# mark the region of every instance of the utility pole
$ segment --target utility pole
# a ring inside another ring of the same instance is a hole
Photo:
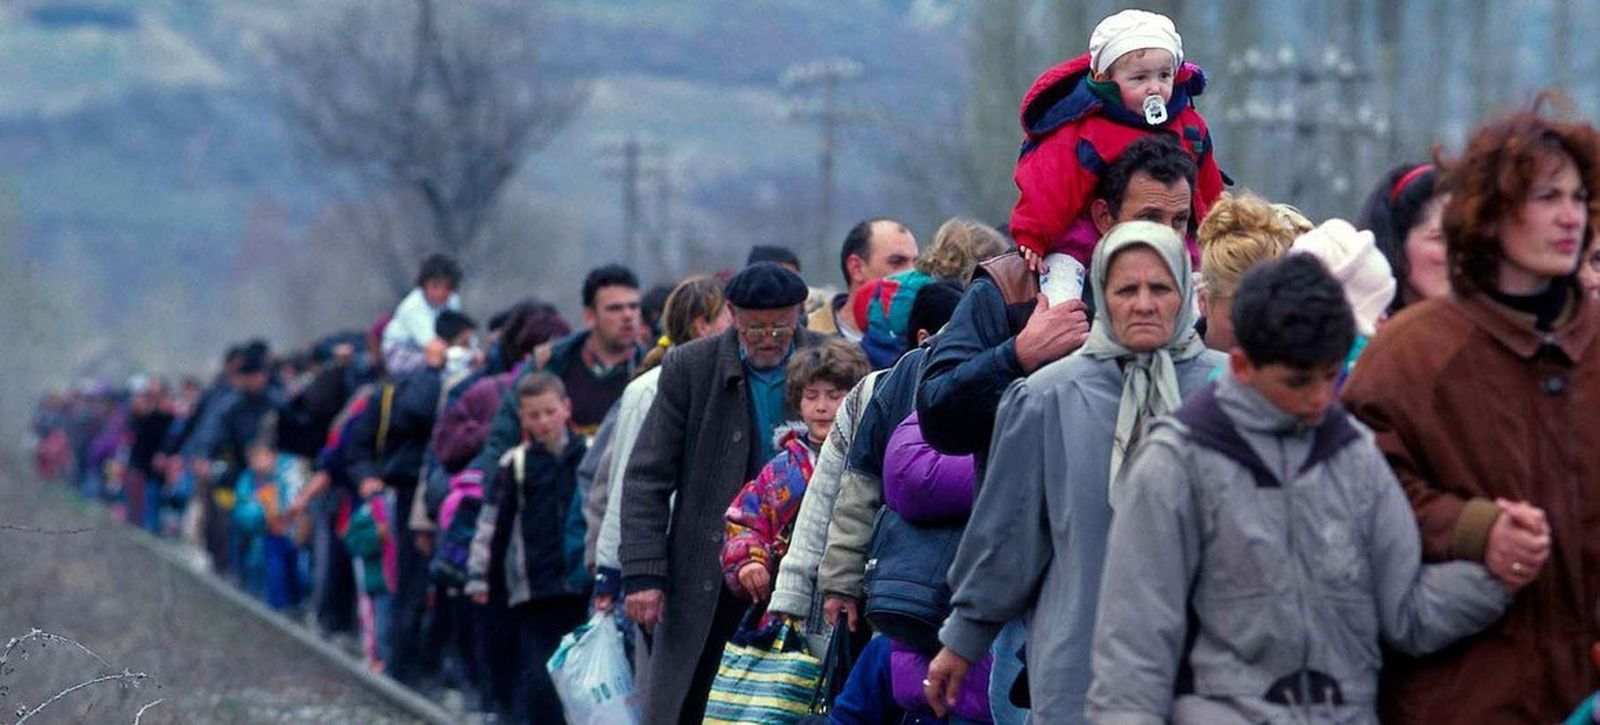
[[[644,240],[643,236],[644,218],[643,181],[648,174],[654,173],[658,157],[663,153],[660,144],[641,140],[631,135],[624,139],[603,145],[602,152],[606,159],[607,176],[621,181],[621,203],[623,224],[622,251],[625,264],[638,272],[643,261]]]
[[[647,170],[645,174],[651,184],[653,195],[651,232],[654,264],[666,278],[677,279],[682,273],[682,266],[685,261],[678,243],[682,240],[673,226],[672,204],[678,195],[677,175],[670,161],[664,160],[661,164]]]
[[[864,109],[845,107],[840,98],[841,89],[845,84],[860,81],[866,71],[861,63],[847,58],[828,58],[790,66],[779,81],[784,89],[811,92],[807,95],[791,101],[785,111],[785,116],[791,120],[816,121],[821,135],[819,166],[819,214],[816,233],[818,260],[825,263],[829,256],[827,250],[835,212],[835,179],[840,130],[844,125],[867,123],[876,115]]]
[[[1352,215],[1364,185],[1376,174],[1370,161],[1372,145],[1387,151],[1392,128],[1388,116],[1371,105],[1373,74],[1336,46],[1330,44],[1312,58],[1300,58],[1290,45],[1274,51],[1251,47],[1232,61],[1232,77],[1247,79],[1241,99],[1222,117],[1235,131],[1231,137],[1256,139],[1257,148],[1289,148],[1288,164],[1277,154],[1258,174],[1242,177],[1258,179],[1256,188],[1276,201],[1286,201],[1301,207],[1313,218]]]

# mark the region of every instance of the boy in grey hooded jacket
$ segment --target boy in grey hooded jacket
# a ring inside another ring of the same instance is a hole
[[[1413,655],[1427,654],[1498,620],[1509,601],[1508,589],[1477,562],[1423,565],[1418,532],[1409,504],[1368,430],[1334,402],[1336,381],[1354,336],[1354,318],[1337,282],[1313,257],[1294,254],[1251,271],[1237,291],[1232,312],[1240,346],[1231,351],[1230,372],[1188,400],[1172,418],[1158,422],[1145,438],[1113,493],[1114,511],[1095,634],[1088,716],[1096,723],[1378,723],[1375,706],[1382,643]]]

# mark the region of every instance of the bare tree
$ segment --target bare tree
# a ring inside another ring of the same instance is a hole
[[[267,51],[280,107],[293,126],[326,161],[353,171],[382,192],[413,196],[431,228],[432,247],[470,260],[479,255],[475,240],[494,209],[499,196],[529,155],[545,147],[585,104],[589,84],[554,63],[537,15],[524,3],[496,0],[460,3],[429,0],[370,2],[356,0],[337,4],[324,30],[309,33],[298,27],[271,40]],[[420,249],[394,250],[408,274]]]

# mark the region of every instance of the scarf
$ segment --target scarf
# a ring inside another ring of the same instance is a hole
[[[1108,489],[1114,488],[1122,472],[1126,456],[1134,447],[1150,422],[1177,409],[1182,401],[1175,364],[1199,356],[1206,348],[1195,328],[1196,318],[1192,264],[1183,240],[1169,227],[1146,221],[1134,221],[1115,226],[1095,248],[1090,271],[1096,306],[1096,316],[1087,341],[1078,353],[1097,359],[1117,360],[1123,369],[1123,381],[1109,470]],[[1171,273],[1181,298],[1170,339],[1161,347],[1151,352],[1137,353],[1128,349],[1115,336],[1106,299],[1106,288],[1111,260],[1119,252],[1133,246],[1145,246],[1158,253]]]

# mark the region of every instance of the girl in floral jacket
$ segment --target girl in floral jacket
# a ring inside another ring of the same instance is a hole
[[[736,593],[755,602],[765,602],[771,594],[771,583],[784,553],[812,471],[817,450],[827,436],[841,400],[868,371],[868,362],[856,346],[836,338],[814,347],[796,351],[786,369],[788,404],[799,411],[803,421],[782,426],[775,432],[777,455],[738,493],[725,513],[726,538],[722,551],[724,575],[729,587]]]

